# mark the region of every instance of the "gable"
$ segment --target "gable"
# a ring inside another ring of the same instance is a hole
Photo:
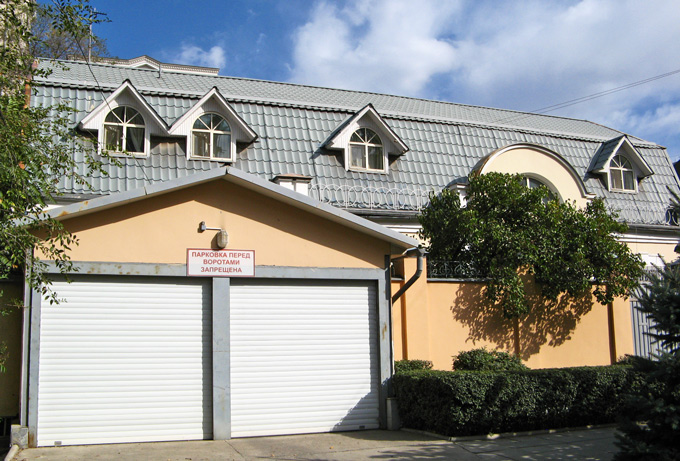
[[[611,160],[617,155],[622,155],[634,163],[637,178],[640,179],[650,176],[654,173],[648,163],[636,148],[632,144],[628,138],[624,135],[604,142],[593,157],[589,171],[596,174],[606,174],[609,170]]]
[[[70,253],[72,260],[171,263],[184,263],[187,248],[211,248],[215,233],[210,231],[200,232],[199,224],[204,221],[208,227],[222,228],[229,233],[229,249],[256,250],[257,265],[273,265],[310,267],[384,267],[384,256],[417,245],[414,240],[363,219],[311,200],[287,189],[238,172],[224,174],[224,168],[162,185],[101,198],[53,210],[52,215],[64,223],[68,230],[78,235],[80,242]]]

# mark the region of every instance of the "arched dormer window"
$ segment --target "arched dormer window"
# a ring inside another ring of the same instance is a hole
[[[350,168],[355,169],[384,171],[384,153],[383,144],[379,136],[372,130],[365,128],[358,128],[352,135],[349,142],[350,150]]]
[[[137,155],[144,155],[145,133],[145,124],[142,115],[134,108],[127,106],[119,106],[110,111],[106,117],[104,123],[104,144],[106,149],[115,152],[125,152]]]
[[[191,133],[192,141],[192,149],[191,156],[209,159],[232,160],[231,143],[231,129],[229,125],[223,117],[214,113],[208,113],[202,115],[195,121]]]
[[[635,174],[631,162],[624,155],[616,155],[611,160],[609,169],[610,181],[610,187],[612,190],[625,191],[636,191],[636,185]]]

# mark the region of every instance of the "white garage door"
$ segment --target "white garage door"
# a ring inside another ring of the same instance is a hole
[[[64,301],[57,306],[43,302],[41,317],[37,445],[107,443],[198,439],[211,438],[211,299],[204,280],[131,277],[79,277],[71,284],[55,282],[54,289]]]
[[[375,286],[366,283],[291,281],[234,281],[230,291],[231,357],[231,412],[233,437],[321,432],[377,428],[379,424],[378,402],[379,376]]]

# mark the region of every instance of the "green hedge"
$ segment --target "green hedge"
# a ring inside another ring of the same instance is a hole
[[[419,370],[428,370],[432,369],[433,365],[431,361],[423,360],[400,360],[395,362],[395,373],[402,373]]]
[[[633,392],[644,384],[641,374],[626,366],[609,367],[588,367],[499,372],[443,371],[417,371],[395,374],[393,381],[401,419],[405,427],[429,431],[448,436],[473,435],[611,423],[615,422],[625,393]]]

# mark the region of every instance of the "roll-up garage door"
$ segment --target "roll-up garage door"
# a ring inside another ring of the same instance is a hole
[[[230,294],[231,376],[231,420],[233,437],[321,432],[377,428],[379,424],[379,379],[376,294],[374,283],[334,282],[233,280]]]
[[[198,439],[211,438],[211,337],[210,292],[204,280],[155,277],[93,277],[76,277],[73,283],[55,282],[53,287],[63,301],[58,306],[43,302],[41,309],[37,440],[38,445],[107,443]]]

